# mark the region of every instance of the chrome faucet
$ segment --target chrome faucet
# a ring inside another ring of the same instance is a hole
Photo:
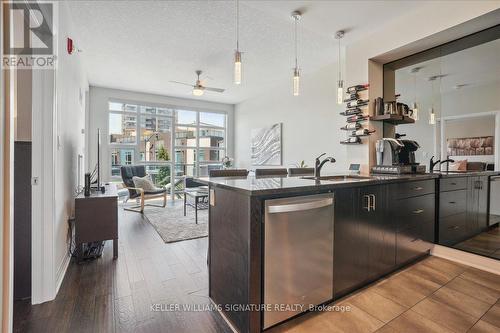
[[[332,157],[327,157],[322,161],[320,161],[320,158],[325,155],[327,154],[325,153],[324,153],[320,155],[315,159],[314,177],[317,181],[318,180],[321,178],[321,170],[325,163],[329,162],[334,163],[337,161]]]

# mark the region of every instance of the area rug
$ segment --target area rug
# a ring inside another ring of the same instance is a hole
[[[198,224],[195,223],[195,213],[194,208],[188,206],[186,209],[186,217],[183,213],[183,205],[168,206],[164,208],[146,207],[144,211],[144,214],[148,220],[153,226],[164,241],[164,242],[169,243],[192,239],[204,237],[208,237],[208,210],[198,210]]]

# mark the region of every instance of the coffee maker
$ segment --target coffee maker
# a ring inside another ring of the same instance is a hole
[[[406,135],[396,133],[396,139],[390,138],[383,138],[376,141],[377,165],[371,168],[373,173],[394,174],[402,174],[425,173],[425,166],[416,162],[415,155],[415,151],[420,147],[417,141],[400,139]]]

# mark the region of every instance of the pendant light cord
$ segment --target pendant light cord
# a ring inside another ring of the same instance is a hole
[[[298,66],[298,50],[297,43],[298,45],[297,28],[298,19],[297,18],[293,18],[295,19],[295,67],[297,70]]]
[[[415,71],[414,76],[414,102],[416,105],[417,97],[416,99],[417,93],[417,74]]]
[[[340,40],[341,38],[339,36],[338,41],[338,76],[339,82],[342,81],[341,72],[341,44]]]
[[[239,0],[236,0],[236,51],[240,52],[239,51]]]

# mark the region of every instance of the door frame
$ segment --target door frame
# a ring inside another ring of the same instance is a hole
[[[1,250],[0,263],[0,271],[2,278],[2,285],[0,289],[1,301],[0,314],[1,328],[2,332],[11,332],[13,320],[13,148],[14,124],[13,117],[15,105],[14,101],[15,97],[15,93],[12,88],[15,87],[15,71],[12,69],[6,69],[0,68],[0,154],[2,161],[0,164],[0,213],[3,222],[0,231],[0,246]],[[11,18],[8,12],[4,12],[3,7],[3,0],[0,4],[0,15],[3,23],[0,27],[0,54],[3,54],[4,39],[8,41],[12,23]]]

